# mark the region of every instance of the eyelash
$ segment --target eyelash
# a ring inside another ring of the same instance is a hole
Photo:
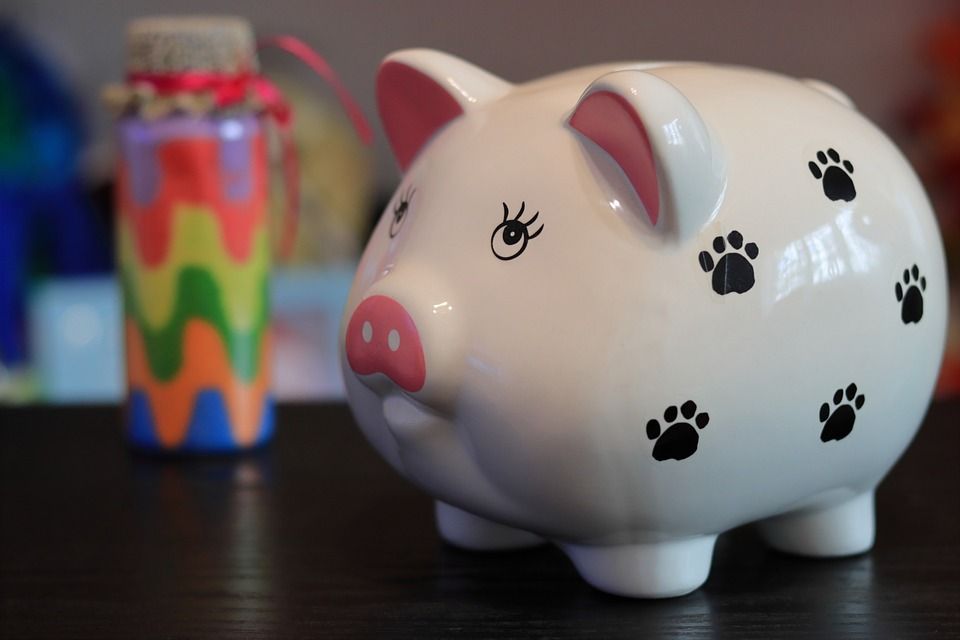
[[[411,185],[393,208],[393,218],[390,223],[389,234],[390,238],[394,238],[399,232],[400,228],[404,221],[409,210],[411,202],[416,192],[416,188]]]

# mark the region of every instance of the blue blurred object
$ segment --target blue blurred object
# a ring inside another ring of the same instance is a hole
[[[114,278],[101,276],[64,279],[48,278],[38,283],[31,293],[28,316],[31,328],[30,350],[42,396],[47,400],[58,402],[115,402],[122,397],[124,386],[122,348],[122,313],[119,287]]]
[[[27,359],[27,341],[25,323],[26,291],[29,277],[38,264],[46,267],[40,270],[60,275],[90,274],[109,270],[111,262],[110,244],[105,226],[99,223],[78,176],[78,158],[83,141],[80,113],[60,78],[12,25],[0,23],[0,231],[0,362],[10,365],[22,364]]]

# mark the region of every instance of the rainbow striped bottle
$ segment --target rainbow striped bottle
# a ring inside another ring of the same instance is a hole
[[[118,263],[123,293],[128,394],[125,413],[126,434],[132,446],[141,450],[187,453],[231,452],[257,446],[269,440],[274,429],[274,405],[270,388],[268,169],[266,145],[256,102],[250,100],[245,89],[256,65],[252,34],[246,22],[233,19],[146,19],[132,23],[128,35],[128,81],[111,99],[121,107],[116,195]]]

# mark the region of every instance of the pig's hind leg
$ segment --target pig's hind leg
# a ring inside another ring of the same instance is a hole
[[[494,551],[527,548],[546,543],[543,539],[529,532],[504,525],[485,519],[445,503],[437,501],[435,505],[435,514],[438,530],[443,540],[452,545],[464,549],[479,551]]]
[[[870,491],[827,507],[805,509],[780,515],[758,523],[760,533],[771,547],[783,552],[810,557],[839,557],[853,555],[867,551],[873,546],[875,534],[874,491]]]

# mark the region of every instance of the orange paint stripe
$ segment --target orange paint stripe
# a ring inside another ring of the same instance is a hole
[[[264,337],[265,343],[261,353],[262,360],[255,379],[246,384],[236,379],[231,370],[229,356],[216,329],[202,320],[192,319],[185,324],[183,336],[183,364],[177,376],[168,382],[157,381],[150,372],[143,337],[134,322],[126,319],[126,338],[129,387],[144,390],[149,399],[160,442],[166,447],[176,447],[185,439],[197,393],[205,389],[218,389],[225,400],[234,440],[240,445],[251,444],[257,436],[266,397],[269,392],[270,368],[270,336],[268,331]]]

